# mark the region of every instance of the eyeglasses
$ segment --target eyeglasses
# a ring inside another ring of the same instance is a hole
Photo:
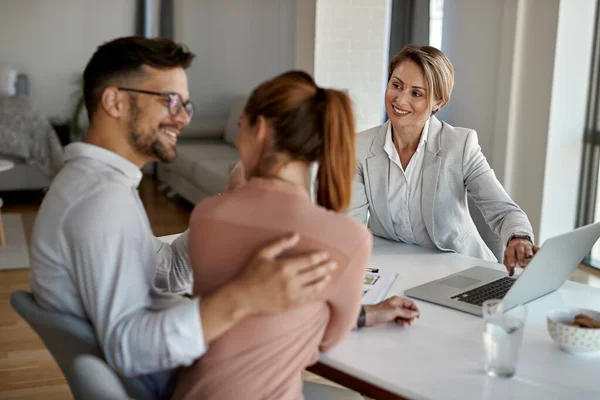
[[[120,91],[124,91],[160,96],[168,98],[168,109],[169,113],[172,117],[176,117],[180,112],[183,107],[187,114],[190,119],[193,117],[194,111],[194,107],[193,103],[189,100],[186,102],[184,102],[180,94],[171,92],[157,92],[131,88],[118,87],[117,89]]]

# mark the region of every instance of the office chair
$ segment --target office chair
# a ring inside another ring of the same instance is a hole
[[[131,400],[119,378],[111,368],[107,365],[105,361],[91,354],[86,354],[75,357],[73,370],[76,378],[70,387],[76,399],[83,398],[91,400]]]
[[[48,311],[39,306],[31,294],[24,291],[14,291],[10,297],[11,305],[15,310],[34,330],[40,337],[61,369],[76,400],[83,399],[113,399],[109,397],[93,397],[86,390],[91,381],[81,380],[86,376],[84,372],[77,370],[76,357],[84,355],[96,357],[97,361],[78,361],[79,365],[96,364],[88,367],[100,369],[97,362],[104,359],[102,352],[98,344],[93,327],[88,321],[70,315]],[[137,399],[151,399],[155,396],[143,382],[144,376],[140,377],[117,377],[128,396]],[[105,370],[102,376],[108,378],[108,382],[99,381],[94,386],[90,386],[90,390],[106,389],[106,396],[119,393],[119,388],[109,388],[115,381],[116,375],[104,361]],[[109,371],[114,375],[109,377]]]

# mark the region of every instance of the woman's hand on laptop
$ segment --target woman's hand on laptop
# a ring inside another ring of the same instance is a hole
[[[526,267],[529,262],[537,252],[540,249],[528,239],[524,238],[514,238],[509,241],[504,254],[504,264],[507,269],[509,276],[513,276],[516,267]]]
[[[415,303],[408,299],[397,296],[394,296],[377,304],[364,306],[365,310],[366,318],[365,326],[370,327],[393,321],[402,326],[411,324],[414,319],[420,317],[419,311]]]

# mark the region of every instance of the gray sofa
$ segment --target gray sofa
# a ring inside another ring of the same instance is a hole
[[[170,189],[170,193],[175,193],[194,204],[203,198],[222,192],[228,180],[229,173],[239,159],[239,154],[235,146],[235,140],[238,130],[238,122],[246,101],[246,97],[238,97],[234,102],[227,120],[194,120],[183,131],[178,140],[177,151],[178,155],[175,161],[169,164],[159,163],[157,170],[157,177],[160,183]]]
[[[43,174],[39,169],[34,166],[27,165],[22,159],[15,157],[0,154],[0,158],[9,160],[14,162],[15,164],[14,168],[0,173],[0,192],[5,191],[39,190],[48,188],[51,182],[51,178]]]
[[[0,173],[0,191],[10,191],[33,190],[45,189],[49,187],[52,177],[47,173],[43,173],[39,166],[27,161],[22,157],[18,157],[11,153],[7,154],[0,151],[0,158],[12,161],[16,165],[12,169]],[[20,97],[25,98],[29,98],[29,83],[28,76],[24,74],[18,74],[15,84],[15,94]],[[51,138],[46,136],[47,142],[43,143],[47,145],[43,153],[48,154],[53,153],[56,159],[58,153],[62,154],[62,149],[57,138]],[[11,119],[19,119],[26,120],[30,118],[28,114],[33,113],[34,111],[27,108],[27,116],[15,115],[9,112]],[[46,118],[35,112],[39,120]],[[0,140],[8,140],[8,138],[0,135]],[[46,129],[51,129],[49,123],[46,123]],[[18,133],[24,135],[24,131]],[[34,152],[30,148],[29,152]],[[52,173],[57,173],[55,169]],[[36,155],[40,155],[39,151]],[[38,164],[40,160],[37,158]]]

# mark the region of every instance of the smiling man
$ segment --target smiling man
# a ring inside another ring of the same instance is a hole
[[[275,313],[313,300],[321,294],[335,265],[326,254],[313,254],[277,260],[279,254],[297,243],[298,237],[284,239],[261,250],[235,280],[201,299],[191,299],[175,294],[191,289],[192,274],[187,253],[187,233],[183,234],[170,246],[155,239],[137,190],[142,176],[140,168],[149,161],[172,161],[176,156],[176,140],[193,115],[185,69],[191,64],[194,55],[170,40],[130,37],[117,39],[99,47],[86,67],[84,74],[84,95],[90,123],[85,143],[74,143],[65,148],[65,165],[53,182],[39,210],[31,240],[31,289],[38,303],[48,309],[77,316],[91,322],[108,363],[124,376],[146,375],[141,379],[152,393],[139,394],[135,398],[169,398],[174,370],[202,356],[210,343],[247,316],[263,313]]]

